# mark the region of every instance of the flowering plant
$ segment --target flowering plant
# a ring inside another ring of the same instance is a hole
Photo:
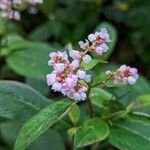
[[[150,150],[150,121],[149,109],[150,105],[150,86],[148,82],[139,72],[143,71],[140,65],[130,61],[122,61],[129,64],[117,65],[116,63],[121,61],[116,56],[121,47],[116,43],[118,36],[119,45],[122,42],[121,35],[116,32],[121,30],[107,22],[102,22],[94,31],[85,38],[84,35],[91,31],[97,23],[94,19],[99,20],[99,11],[100,1],[77,1],[78,13],[73,12],[76,1],[69,1],[63,0],[59,1],[43,0],[0,0],[0,80],[0,110],[0,150],[6,149],[23,150],[62,150],[69,149],[73,150],[77,149],[100,150],[112,149],[129,150]],[[140,40],[136,39],[137,47],[142,45]],[[26,10],[33,14],[38,13],[30,17]],[[126,51],[122,50],[121,53],[124,58]],[[115,5],[115,7],[124,7],[124,5]],[[109,58],[112,53],[115,47],[114,55]],[[128,66],[133,63],[136,67]],[[123,43],[123,49],[127,45]],[[69,16],[68,23],[65,22]],[[61,7],[57,11],[56,7]],[[73,44],[67,41],[75,42]],[[85,3],[90,5],[84,6]],[[81,41],[78,40],[85,39]]]

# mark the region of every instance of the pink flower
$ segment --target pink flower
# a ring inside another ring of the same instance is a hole
[[[47,79],[47,83],[49,86],[54,84],[56,81],[56,74],[52,73],[50,75],[49,73],[46,77]]]
[[[72,61],[71,64],[72,66],[76,68],[79,67],[79,60],[76,60],[76,59]]]
[[[65,67],[65,64],[63,63],[59,63],[54,65],[54,69],[59,72],[60,72],[64,71]]]
[[[66,52],[53,52],[49,54],[50,58],[51,58],[48,62],[49,65],[54,69],[51,74],[48,74],[47,77],[47,84],[52,87],[52,90],[60,92],[64,95],[67,96],[72,99],[79,101],[81,100],[81,101],[86,99],[86,96],[87,88],[82,85],[79,81],[81,79],[86,81],[84,82],[90,82],[91,80],[91,75],[86,75],[86,74],[85,70],[81,70],[79,64],[80,66],[80,60],[76,59],[78,54],[81,56],[79,51],[73,50],[68,54],[73,58],[73,61],[70,63],[68,56]],[[85,58],[83,58],[84,60],[89,61],[90,57],[89,55],[85,55]]]
[[[101,28],[101,31],[97,33],[99,34],[95,34],[101,37],[99,38],[101,38],[105,41],[103,42],[111,42],[110,38],[110,34],[109,36],[108,32],[106,28]]]
[[[118,70],[114,72],[110,71],[106,71],[106,76],[107,74],[108,78],[113,79],[114,84],[126,84],[128,83],[132,85],[133,84],[135,84],[138,78],[138,72],[136,68],[131,68],[130,66],[122,65],[121,65],[119,69],[116,69]]]
[[[73,59],[78,59],[78,61],[81,57],[81,53],[79,51],[75,50],[71,50],[69,53],[69,56]]]
[[[97,54],[101,55],[109,49],[109,47],[104,43],[96,47],[96,50]]]
[[[16,6],[18,6],[22,4],[23,3],[25,2],[22,0],[1,0],[0,3],[1,14],[0,15],[4,18],[9,19],[13,19],[19,21],[21,17],[19,10],[18,8],[18,11]],[[38,4],[40,4],[44,1],[42,0],[26,0],[27,3],[28,1],[28,3],[33,5]]]

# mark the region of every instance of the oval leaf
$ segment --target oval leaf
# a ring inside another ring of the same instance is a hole
[[[103,103],[104,101],[115,100],[115,96],[112,95],[112,94],[101,88],[93,88],[90,93],[90,97],[92,101],[93,104],[101,108],[103,107]]]
[[[8,39],[8,50],[10,51],[9,54],[6,58],[7,64],[8,62],[9,67],[19,74],[24,76],[31,77],[39,79],[44,79],[44,81],[46,77],[45,77],[51,70],[47,63],[48,63],[49,58],[49,52],[54,49],[48,45],[49,44],[43,43],[30,42],[25,40],[18,36],[10,36]]]
[[[23,122],[27,120],[37,113],[42,109],[48,105],[50,101],[49,101],[43,96],[38,92],[32,88],[22,83],[17,82],[13,81],[0,81],[0,116],[19,121]]]
[[[89,120],[85,123],[84,127],[80,127],[77,131],[75,135],[74,144],[75,142],[75,147],[81,147],[86,146],[92,144],[96,142],[102,141],[102,140],[106,139],[109,134],[109,129],[108,124],[104,121],[98,118],[94,118]]]
[[[31,143],[37,138],[45,131],[51,126],[66,115],[69,111],[72,104],[72,101],[68,100],[62,100],[64,101],[57,102],[53,104],[48,106],[44,109],[41,111],[35,116],[26,123],[21,130],[16,141],[15,147],[14,150],[23,150]]]

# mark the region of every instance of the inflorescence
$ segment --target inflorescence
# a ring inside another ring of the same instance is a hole
[[[8,19],[11,19],[9,20],[13,19],[18,21],[19,19],[20,21],[21,16],[19,11],[17,10],[17,6],[18,7],[24,3],[28,3],[30,5],[35,6],[37,4],[42,4],[43,2],[43,0],[0,0],[0,13],[1,17]]]
[[[83,41],[79,41],[79,45],[82,50],[83,51],[72,50],[67,53],[66,51],[64,52],[51,52],[49,55],[51,59],[49,60],[48,65],[52,67],[53,67],[53,71],[49,74],[47,76],[47,82],[48,86],[51,86],[54,91],[60,92],[64,95],[70,98],[78,101],[82,101],[86,100],[87,96],[88,86],[84,86],[86,85],[92,80],[91,75],[86,73],[85,69],[81,66],[81,62],[83,62],[87,64],[91,62],[92,61],[92,57],[88,54],[87,53],[91,52],[95,52],[96,54],[101,55],[106,52],[109,48],[107,44],[107,43],[111,42],[110,36],[106,28],[100,28],[102,29],[98,32],[93,33],[95,34],[90,34],[84,43]],[[106,71],[106,75],[109,79],[113,80],[114,84],[124,84],[128,83],[130,84],[134,84],[138,78],[137,69],[124,65],[123,65],[116,71]],[[82,80],[83,81],[87,83],[87,84],[83,84]],[[70,60],[71,57],[71,62]]]

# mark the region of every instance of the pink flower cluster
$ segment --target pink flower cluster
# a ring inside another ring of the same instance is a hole
[[[67,52],[59,52],[61,51],[49,53],[49,55],[51,59],[49,60],[48,65],[53,67],[53,71],[49,74],[47,76],[47,85],[52,86],[52,90],[60,92],[64,95],[69,97],[70,98],[78,101],[82,101],[86,100],[88,88],[80,81],[83,81],[87,83],[91,82],[91,75],[87,74],[83,67],[82,68],[81,63],[82,61],[87,64],[91,62],[92,61],[92,57],[88,54],[86,53],[95,51],[98,55],[101,55],[109,49],[109,48],[106,43],[111,42],[110,37],[106,28],[101,28],[100,32],[94,32],[96,33],[88,35],[88,41],[86,38],[85,42],[81,41],[80,40],[79,45],[82,50],[82,51],[73,50],[69,51],[68,55]],[[116,71],[106,71],[107,78],[113,80],[114,84],[124,84],[128,83],[130,84],[134,84],[138,78],[137,69],[124,65],[123,65]],[[72,61],[70,61],[70,58],[72,58]]]
[[[91,75],[86,74],[86,73],[83,68],[80,68],[79,63],[74,60],[71,62],[69,61],[67,52],[63,52],[57,51],[59,52],[53,52],[49,55],[51,59],[48,63],[50,67],[51,66],[52,66],[54,70],[49,74],[47,76],[47,84],[53,87],[51,88],[55,91],[61,92],[63,95],[68,96],[68,97],[78,101],[83,101],[85,100],[87,96],[86,93],[88,89],[83,85],[79,82],[82,80],[83,80],[86,82],[90,82],[91,80]],[[72,55],[72,52],[70,52],[72,57],[76,55]]]
[[[20,13],[16,10],[13,9],[13,6],[17,6],[17,5],[21,4],[21,0],[13,0],[15,1],[7,0],[1,0],[0,2],[0,6],[1,12],[0,12],[2,17],[5,18],[9,19],[20,20]]]
[[[101,28],[100,32],[95,32],[93,35],[93,33],[88,35],[88,41],[86,38],[85,42],[81,41],[79,41],[79,45],[81,49],[85,50],[86,49],[90,49],[88,50],[96,52],[99,55],[101,55],[109,49],[109,48],[106,43],[111,42],[110,37],[106,28]]]
[[[41,4],[43,1],[44,0],[25,0],[27,1],[19,0],[0,0],[0,14],[3,18],[10,19],[10,20],[13,19],[18,21],[18,19],[19,21],[21,17],[20,13],[16,8],[24,2],[26,2],[31,5]]]
[[[136,68],[131,68],[130,66],[122,65],[121,64],[120,68],[113,72],[114,71],[106,71],[106,74],[108,78],[113,79],[114,84],[126,84],[128,83],[132,85],[133,84],[135,84],[138,78],[138,72]]]
[[[47,85],[52,86],[52,90],[60,92],[65,95],[72,99],[79,101],[82,101],[86,99],[88,90],[86,86],[85,86],[79,81],[84,80],[84,82],[91,82],[91,75],[87,74],[81,65],[80,66],[81,62],[82,61],[87,64],[91,62],[92,59],[90,55],[86,54],[91,51],[95,51],[97,54],[101,55],[108,50],[108,45],[107,47],[106,42],[110,42],[110,37],[108,33],[106,28],[102,28],[99,32],[94,33],[96,34],[89,34],[88,39],[85,43],[82,41],[79,42],[80,47],[83,51],[72,50],[69,52],[69,56],[73,59],[70,63],[67,52],[54,52],[50,53],[50,58],[52,59],[48,62],[49,66],[52,66],[54,70],[49,74],[47,76]]]

